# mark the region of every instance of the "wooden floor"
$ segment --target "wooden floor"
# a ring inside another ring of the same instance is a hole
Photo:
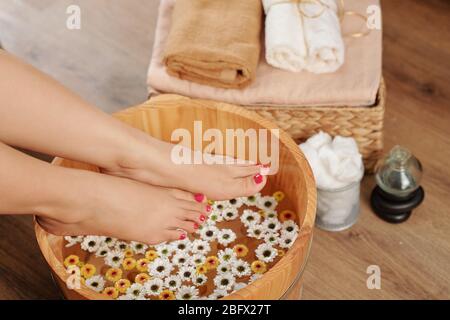
[[[310,260],[306,269],[303,297],[307,299],[450,299],[450,162],[450,21],[450,2],[446,0],[383,0],[384,24],[384,74],[388,88],[388,99],[385,129],[386,148],[399,144],[406,146],[421,159],[425,169],[423,184],[426,191],[426,200],[407,223],[399,225],[390,225],[378,219],[370,210],[367,199],[374,184],[373,177],[366,177],[363,183],[361,218],[351,230],[340,233],[328,233],[316,229]],[[148,1],[66,0],[15,1],[3,0],[0,4],[0,40],[5,48],[52,75],[87,99],[109,112],[141,102],[146,99],[145,74],[151,50],[157,5],[157,1]],[[35,241],[30,217],[0,216],[0,299],[54,299],[60,297]],[[70,31],[65,28],[65,7],[74,3],[82,7],[82,30]],[[366,286],[368,265],[378,265],[381,269],[381,290],[369,290]]]

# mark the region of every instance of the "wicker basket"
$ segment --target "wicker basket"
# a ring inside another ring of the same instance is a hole
[[[384,80],[382,80],[380,86],[376,103],[373,107],[295,107],[247,106],[247,108],[256,112],[265,118],[275,123],[282,129],[289,133],[294,140],[299,143],[305,140],[314,134],[320,131],[326,132],[333,136],[337,135],[354,137],[357,142],[365,164],[366,172],[371,173],[373,172],[377,162],[382,155],[383,143],[383,123],[385,107],[386,91]]]

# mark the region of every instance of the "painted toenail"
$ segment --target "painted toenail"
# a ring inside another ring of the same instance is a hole
[[[263,176],[260,174],[256,174],[253,178],[256,184],[258,184],[262,183],[263,179]]]
[[[179,238],[179,240],[184,240],[186,238],[186,234],[184,233],[182,233]]]
[[[199,220],[203,222],[204,221],[206,220],[206,216],[202,215],[200,215]]]
[[[194,223],[194,229],[198,229],[199,227],[200,226],[196,223]]]
[[[204,195],[200,193],[194,195],[195,201],[199,202],[199,203],[203,202],[204,198]]]
[[[212,209],[211,205],[207,205],[206,208],[206,212],[208,212],[209,213]]]

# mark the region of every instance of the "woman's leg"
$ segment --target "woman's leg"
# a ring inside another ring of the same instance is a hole
[[[108,173],[140,180],[154,185],[177,188],[206,194],[212,199],[222,199],[254,194],[264,187],[266,179],[260,175],[260,167],[256,165],[239,166],[235,165],[178,165],[172,162],[171,157],[172,145],[153,138],[136,129],[129,127],[86,102],[46,75],[6,53],[0,50],[0,140],[8,144],[96,165],[104,169]]]

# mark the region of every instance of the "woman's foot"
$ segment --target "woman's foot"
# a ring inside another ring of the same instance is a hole
[[[58,235],[100,235],[111,236],[126,240],[134,240],[149,244],[155,244],[169,240],[184,239],[188,233],[193,233],[206,219],[212,208],[206,203],[206,197],[200,194],[195,195],[184,191],[153,186],[123,178],[114,177],[90,172],[74,172],[74,175],[82,175],[81,179],[74,178],[71,182],[79,193],[68,194],[66,199],[39,211],[45,212],[38,219],[39,224],[50,233]]]
[[[144,134],[145,137],[139,137],[140,143],[117,163],[115,167],[101,169],[105,173],[129,178],[154,185],[188,190],[195,193],[204,193],[209,199],[222,200],[243,196],[250,196],[260,191],[265,185],[267,180],[266,176],[269,172],[269,168],[261,165],[249,164],[177,164],[172,157],[172,151],[175,145],[158,140]],[[209,155],[209,157],[222,157]]]

